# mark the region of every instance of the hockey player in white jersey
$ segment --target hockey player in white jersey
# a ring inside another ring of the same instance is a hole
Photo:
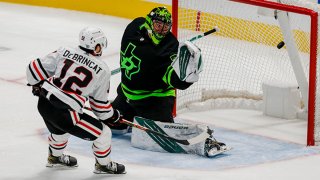
[[[93,141],[92,149],[96,160],[94,172],[99,174],[104,173],[117,174],[121,174],[125,173],[125,166],[121,164],[111,161],[110,157],[111,149],[111,133],[110,128],[104,124],[109,123],[117,124],[121,116],[118,110],[113,109],[108,99],[110,77],[111,75],[109,68],[105,63],[98,59],[101,55],[103,50],[107,45],[107,38],[101,30],[97,28],[86,27],[81,31],[79,37],[80,45],[76,48],[61,47],[56,51],[45,56],[31,61],[27,68],[27,76],[28,84],[32,86],[32,91],[34,95],[39,96],[38,109],[50,133],[48,138],[49,142],[49,151],[47,167],[63,166],[74,167],[78,166],[76,158],[62,153],[67,145],[69,136],[72,135],[85,140]],[[87,99],[97,119],[83,112],[82,110]]]

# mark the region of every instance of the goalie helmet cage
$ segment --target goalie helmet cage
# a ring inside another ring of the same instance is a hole
[[[172,31],[181,42],[206,31],[216,26],[221,30],[194,43],[201,48],[204,61],[204,70],[200,75],[199,81],[186,90],[177,92],[177,99],[175,112],[187,108],[193,103],[203,104],[209,99],[217,100],[222,99],[245,99],[262,102],[262,83],[266,81],[279,82],[283,84],[294,84],[300,89],[301,97],[301,110],[307,113],[308,124],[307,129],[307,146],[320,145],[320,88],[319,68],[317,64],[318,34],[318,5],[302,0],[252,0],[172,0],[172,14],[173,20]],[[277,46],[281,41],[285,41],[285,46],[279,49]]]

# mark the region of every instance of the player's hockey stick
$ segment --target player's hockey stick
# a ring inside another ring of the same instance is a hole
[[[203,33],[204,34],[197,35],[188,40],[188,41],[192,42],[197,40],[203,37],[211,34],[215,32],[218,32],[219,30],[219,29],[216,25],[214,28],[210,30]],[[111,71],[111,75],[115,75],[120,72],[121,68],[117,68]]]

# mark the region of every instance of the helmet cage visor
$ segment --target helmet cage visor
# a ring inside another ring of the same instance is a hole
[[[167,35],[170,31],[172,25],[171,22],[165,22],[158,19],[154,19],[153,21],[152,19],[152,23],[153,27],[152,28],[155,34],[161,38],[162,38]]]

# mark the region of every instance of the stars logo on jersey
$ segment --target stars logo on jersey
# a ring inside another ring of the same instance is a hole
[[[132,76],[132,75],[137,73],[140,71],[140,67],[141,59],[138,58],[134,53],[134,51],[136,47],[134,44],[131,43],[130,42],[126,48],[125,52],[122,52],[121,50],[121,69],[124,69],[125,71],[125,75],[130,81]]]

